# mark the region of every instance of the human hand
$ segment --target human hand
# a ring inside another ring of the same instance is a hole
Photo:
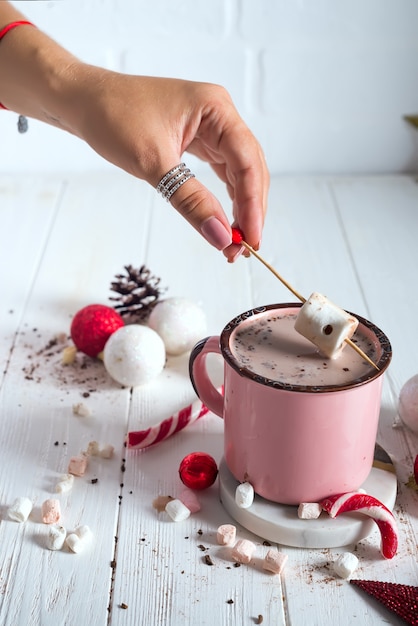
[[[185,151],[195,155],[208,163],[225,183],[232,202],[233,221],[243,232],[248,243],[258,250],[266,211],[269,175],[260,145],[238,114],[227,92],[220,86],[181,80],[125,75],[78,63],[72,70],[71,94],[65,99],[72,104],[65,117],[67,129],[83,138],[91,147],[109,161],[156,187],[167,171],[179,164]],[[223,251],[230,262],[242,249],[231,242],[231,228],[227,217],[218,200],[198,179],[192,178],[179,188],[169,200],[184,218],[213,245]]]

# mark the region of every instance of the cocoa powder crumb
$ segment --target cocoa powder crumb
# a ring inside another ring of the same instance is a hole
[[[214,564],[210,556],[211,555],[205,555],[204,559],[205,563],[209,566],[213,566]]]

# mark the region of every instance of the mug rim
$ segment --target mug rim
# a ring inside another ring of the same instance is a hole
[[[359,326],[363,326],[373,333],[381,348],[381,356],[376,364],[380,370],[371,367],[364,375],[344,384],[326,385],[303,385],[278,381],[265,377],[242,366],[239,366],[229,347],[229,338],[237,326],[243,321],[267,311],[288,308],[300,308],[303,303],[298,302],[294,303],[282,303],[272,304],[256,307],[238,315],[227,324],[222,331],[219,339],[220,349],[225,360],[239,375],[269,387],[295,392],[312,393],[325,393],[348,390],[361,386],[378,378],[385,372],[389,365],[392,357],[392,348],[388,336],[377,326],[362,316],[346,311],[359,321]]]

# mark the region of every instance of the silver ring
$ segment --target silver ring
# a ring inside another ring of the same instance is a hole
[[[156,188],[157,192],[161,194],[168,202],[172,195],[186,182],[190,179],[196,177],[187,166],[185,163],[180,163],[165,174],[161,179]]]

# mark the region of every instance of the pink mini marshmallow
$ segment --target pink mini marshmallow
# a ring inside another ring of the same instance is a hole
[[[217,540],[218,544],[222,545],[229,546],[234,544],[236,539],[236,527],[231,524],[225,524],[218,527],[217,532]]]
[[[250,563],[256,549],[256,545],[249,540],[243,539],[237,541],[232,551],[231,555],[233,559],[237,562],[244,564]]]
[[[281,574],[285,566],[289,556],[278,551],[279,550],[269,549],[263,561],[263,569],[267,570],[275,574]]]
[[[82,454],[80,455],[72,456],[69,461],[68,473],[72,474],[76,476],[84,476],[87,466],[87,457]]]
[[[46,500],[42,504],[41,510],[42,516],[42,521],[46,524],[54,524],[60,521],[61,515],[60,501],[56,499],[51,498]]]
[[[189,509],[191,513],[195,513],[201,510],[201,506],[199,501],[196,495],[192,490],[187,489],[183,490],[178,499]]]

